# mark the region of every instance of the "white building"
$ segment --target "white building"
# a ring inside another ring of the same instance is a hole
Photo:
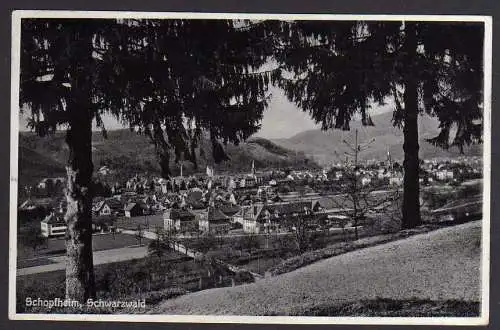
[[[219,234],[228,232],[231,226],[230,223],[230,217],[226,216],[221,210],[213,207],[209,207],[205,212],[200,213],[199,221],[198,226],[200,230],[206,232],[210,232]]]
[[[361,178],[361,182],[362,186],[365,186],[371,183],[371,178],[369,176],[365,176]]]
[[[198,230],[198,224],[195,215],[188,210],[184,209],[169,209],[164,212],[163,216],[164,224],[164,229],[168,231],[176,230],[180,232],[185,232],[194,231]]]
[[[101,166],[103,167],[99,168],[98,173],[104,176],[108,175],[112,172],[111,171],[108,166]]]
[[[404,179],[402,175],[397,175],[395,176],[391,176],[389,179],[389,185],[392,185],[399,186],[403,184]]]
[[[453,171],[447,170],[441,170],[436,172],[436,177],[438,180],[442,180],[453,179],[454,175],[453,176]]]
[[[67,227],[66,223],[63,218],[58,216],[54,213],[50,213],[45,219],[41,221],[41,234],[45,237],[64,236],[66,232]]]

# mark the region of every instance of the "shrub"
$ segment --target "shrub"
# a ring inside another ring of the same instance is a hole
[[[442,300],[438,301],[424,300],[416,298],[405,300],[398,300],[383,298],[377,298],[370,300],[365,300],[350,302],[343,304],[337,304],[334,302],[316,306],[308,310],[298,310],[290,314],[293,315],[320,316],[365,316],[372,317],[376,316],[389,317],[475,317],[479,316],[480,306],[479,302],[474,302],[454,300]]]
[[[16,293],[16,309],[18,313],[29,312],[33,311],[31,307],[26,307],[26,298],[31,297],[33,300],[39,297],[43,299],[51,299],[64,297],[65,293],[65,274],[63,273],[58,274],[52,279],[48,281],[43,279],[35,279],[31,280],[28,278],[17,278]]]
[[[250,272],[246,271],[240,271],[236,273],[233,278],[236,284],[249,283],[253,283],[255,280],[253,276]]]
[[[146,305],[153,305],[158,303],[164,300],[174,298],[185,294],[189,292],[188,291],[182,288],[178,287],[171,287],[173,288],[168,288],[161,290],[155,291],[151,291],[144,294],[140,295],[139,299],[145,299]]]
[[[372,246],[385,243],[410,236],[430,231],[439,227],[435,225],[425,225],[409,230],[404,230],[394,233],[382,235],[363,238],[359,240],[347,243],[337,243],[324,248],[313,251],[309,251],[290,258],[271,268],[266,271],[266,277],[274,276],[292,271],[320,260],[339,255],[347,252]]]

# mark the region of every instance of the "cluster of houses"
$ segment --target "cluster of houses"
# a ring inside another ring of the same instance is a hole
[[[213,168],[208,167],[205,175],[180,176],[169,179],[136,175],[122,183],[115,183],[112,187],[112,197],[94,197],[92,205],[92,215],[94,230],[99,231],[113,229],[115,220],[120,217],[131,218],[148,215],[162,215],[165,230],[180,232],[209,232],[226,233],[232,229],[240,229],[248,233],[258,233],[290,230],[294,219],[312,212],[317,215],[324,215],[324,219],[340,219],[346,214],[346,210],[341,210],[330,200],[313,189],[309,183],[320,182],[327,185],[331,182],[342,182],[346,170],[339,166],[317,171],[282,171],[256,172],[253,163],[250,173],[234,175],[215,175]],[[448,162],[424,161],[421,167],[421,182],[452,180],[459,174],[466,175],[480,175],[481,163],[476,161],[477,166],[462,162]],[[392,163],[389,155],[387,164],[360,166],[357,175],[363,186],[369,185],[376,180],[386,180],[388,185],[398,186],[403,184],[403,171],[401,166]],[[40,199],[46,214],[41,223],[42,235],[49,236],[64,235],[65,227],[63,218],[66,208],[64,197]],[[29,198],[19,206],[19,210],[29,213],[41,206],[34,200]],[[292,191],[283,192],[279,189],[284,185],[293,186]],[[46,178],[39,183],[40,187],[50,179]],[[64,178],[50,178],[62,183]],[[103,168],[102,173],[107,172],[108,168]]]
[[[428,184],[454,182],[462,182],[467,180],[480,178],[482,175],[482,162],[481,158],[476,156],[468,157],[467,156],[451,159],[436,159],[422,160],[420,168],[419,180],[421,184]],[[380,181],[391,186],[402,186],[404,177],[403,167],[396,162],[393,162],[388,151],[386,162],[381,162],[371,161],[367,162],[367,166],[360,166],[356,173],[360,183],[363,186],[367,186],[376,181],[380,183]],[[329,170],[330,176],[334,180],[342,180],[345,173],[342,164],[338,164]]]
[[[209,206],[205,209],[199,210],[194,210],[186,208],[171,208],[165,211],[163,215],[164,225],[164,229],[171,232],[173,231],[185,233],[188,232],[207,232],[219,234],[228,233],[230,229],[234,228],[234,216],[240,209],[235,206],[233,207],[225,205],[227,206]]]
[[[421,168],[427,175],[429,182],[435,181],[448,182],[462,182],[468,180],[482,178],[482,158],[475,156],[473,157],[461,157],[456,159],[446,160],[437,159],[425,160],[421,163]]]
[[[265,233],[274,233],[293,230],[299,218],[306,220],[311,228],[324,225],[340,226],[339,220],[348,218],[345,214],[349,213],[350,209],[341,208],[331,197],[319,197],[307,200],[298,199],[276,202],[257,202],[242,206],[232,205],[212,205],[202,210],[194,210],[187,208],[172,208],[165,211],[163,215],[165,230],[180,232],[209,232],[219,234],[225,234],[235,228],[241,228],[244,233],[260,234]]]

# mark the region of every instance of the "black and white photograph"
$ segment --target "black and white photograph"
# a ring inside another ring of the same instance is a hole
[[[12,15],[12,59],[9,275],[9,318],[16,320],[55,320],[238,323],[486,325],[489,319],[491,100],[492,17],[480,16],[345,15],[323,14],[255,14],[59,11],[20,11]]]

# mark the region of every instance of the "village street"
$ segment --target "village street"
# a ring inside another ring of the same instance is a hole
[[[410,299],[415,298],[437,300],[455,299],[469,301],[479,301],[481,290],[480,276],[481,228],[481,220],[449,227],[397,241],[344,254],[321,261],[280,276],[264,279],[255,283],[229,288],[219,288],[197,292],[164,302],[151,312],[160,314],[221,315],[276,315],[291,314],[323,304],[332,304],[376,298]]]
[[[94,265],[104,264],[142,258],[146,257],[148,253],[147,246],[143,245],[144,246],[136,246],[113,249],[98,251],[94,251],[93,254]],[[66,266],[65,261],[67,256],[56,256],[46,258],[55,263],[25,268],[17,269],[17,276],[48,272],[59,270],[64,270]]]

